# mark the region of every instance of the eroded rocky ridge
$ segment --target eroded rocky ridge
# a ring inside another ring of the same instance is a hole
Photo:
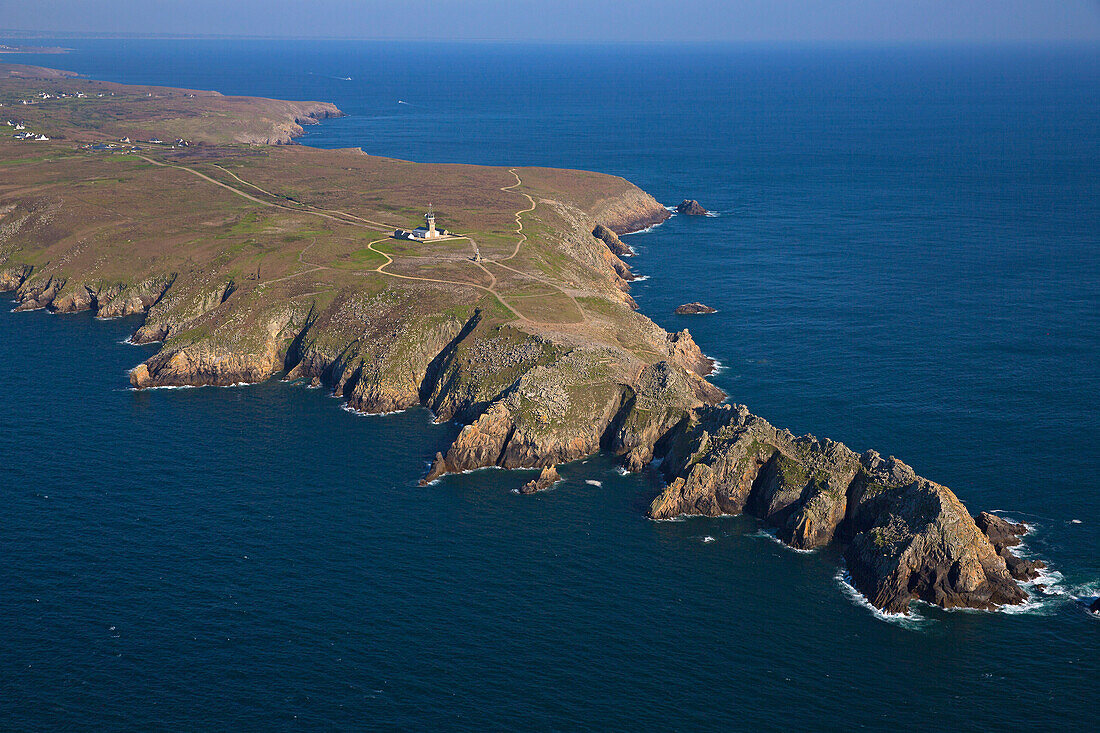
[[[982,514],[977,523],[949,488],[921,477],[902,461],[870,451],[858,455],[843,444],[809,435],[797,437],[750,413],[744,405],[698,409],[664,441],[661,469],[671,482],[653,502],[648,513],[657,520],[687,515],[717,516],[750,513],[776,528],[779,539],[797,549],[814,549],[836,541],[845,545],[844,556],[853,585],[878,608],[905,614],[911,601],[920,600],[946,608],[987,608],[1024,602],[1026,594],[1015,581],[1029,579],[1031,569],[1006,549],[1019,535],[994,515]]]

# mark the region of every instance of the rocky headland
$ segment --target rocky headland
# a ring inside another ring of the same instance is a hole
[[[606,450],[632,472],[658,466],[668,484],[648,509],[653,519],[750,513],[776,528],[779,539],[800,550],[840,544],[854,586],[879,608],[904,613],[913,599],[947,607],[990,608],[1026,599],[1020,584],[1041,566],[1013,554],[1022,530],[990,514],[972,517],[952,491],[918,475],[900,460],[775,428],[743,407],[724,404],[726,396],[706,379],[714,367],[686,330],[669,334],[637,311],[629,292],[628,248],[619,236],[664,221],[670,212],[639,188],[616,176],[548,169],[417,164],[337,150],[250,144],[281,141],[300,117],[338,113],[331,105],[245,100],[237,110],[263,110],[217,129],[206,127],[227,98],[121,88],[109,111],[123,121],[132,103],[152,135],[188,127],[194,146],[105,153],[79,143],[98,134],[79,125],[76,107],[40,112],[38,123],[62,140],[32,146],[0,139],[0,159],[9,173],[0,182],[0,290],[14,291],[17,310],[90,311],[103,318],[141,316],[133,343],[160,343],[160,350],[129,374],[134,387],[222,385],[282,378],[324,385],[356,411],[383,414],[419,405],[463,426],[448,449],[437,455],[424,482],[483,467],[541,469],[522,493],[545,490],[559,479],[555,466]],[[390,234],[420,217],[428,201],[458,238],[434,244],[394,240]],[[9,75],[0,93],[20,94],[46,81]],[[163,115],[148,101],[161,94],[172,113]]]

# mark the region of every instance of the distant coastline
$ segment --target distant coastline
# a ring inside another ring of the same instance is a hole
[[[72,50],[68,48],[51,46],[26,46],[18,45],[0,44],[0,54],[65,54]]]

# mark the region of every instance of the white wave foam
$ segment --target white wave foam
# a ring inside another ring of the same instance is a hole
[[[713,218],[717,218],[721,216],[721,214],[717,212],[712,211],[708,211],[705,215],[706,217]]]
[[[631,236],[639,234],[645,234],[651,232],[670,219],[667,219],[651,225],[643,229],[633,232],[628,232],[620,236]]]
[[[857,605],[869,610],[877,619],[912,630],[919,630],[927,625],[928,619],[914,612],[909,614],[893,613],[879,609],[869,602],[866,597],[852,585],[850,575],[843,566],[836,575],[835,579],[845,596]]]
[[[641,282],[650,279],[651,276],[647,275],[641,275],[636,277],[632,280],[628,282],[634,283]]]
[[[602,482],[597,480],[587,479],[584,483],[597,487],[602,487]]]
[[[1082,524],[1082,520],[1076,519],[1072,519],[1071,521],[1070,519],[1070,524]]]
[[[357,409],[345,403],[341,407],[342,410],[362,417],[386,416],[404,413],[406,409],[383,412],[369,412]]]
[[[624,467],[620,465],[615,467],[614,469],[617,474],[621,476],[627,476],[631,473]]]
[[[705,543],[710,543],[716,541],[716,538],[712,536],[708,535],[702,538],[702,542]]]
[[[757,532],[749,536],[756,537],[760,537],[769,539],[790,551],[802,554],[813,554],[817,550],[796,548],[789,545],[778,538],[776,530],[769,528],[763,527]]]

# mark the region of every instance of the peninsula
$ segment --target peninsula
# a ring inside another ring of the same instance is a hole
[[[657,465],[669,482],[648,510],[653,519],[750,512],[776,527],[780,540],[803,550],[840,542],[854,586],[879,608],[904,613],[913,599],[948,607],[990,608],[1027,599],[1018,581],[1034,577],[1037,566],[1013,555],[1003,526],[975,520],[950,489],[918,476],[900,460],[773,428],[705,380],[714,367],[686,330],[669,334],[638,312],[629,293],[629,249],[618,237],[668,218],[667,208],[622,178],[580,171],[414,163],[347,151],[287,145],[308,124],[342,113],[331,104],[223,96],[214,92],[109,84],[39,67],[0,66],[0,290],[14,291],[17,310],[92,311],[100,318],[141,315],[134,343],[160,342],[160,351],[130,372],[133,386],[225,385],[280,377],[323,385],[356,410],[379,414],[424,405],[438,417],[465,425],[447,451],[437,456],[425,481],[482,467],[545,469],[529,491],[553,485],[556,465],[604,450],[620,456],[630,472]],[[429,207],[447,236],[395,236],[424,220]],[[996,546],[983,527],[1000,531]]]

